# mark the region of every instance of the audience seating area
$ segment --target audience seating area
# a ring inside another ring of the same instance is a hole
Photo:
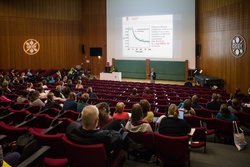
[[[135,141],[142,144],[158,157],[163,163],[178,165],[177,163],[186,163],[190,167],[190,161],[189,150],[195,148],[203,148],[203,152],[206,153],[206,136],[213,135],[217,136],[217,139],[223,138],[227,142],[231,142],[233,138],[233,128],[232,123],[219,120],[213,117],[220,111],[206,109],[206,103],[211,100],[212,93],[221,94],[223,102],[229,99],[229,94],[223,89],[212,90],[211,88],[203,87],[187,87],[183,85],[159,84],[131,82],[124,82],[100,80],[94,79],[92,80],[84,79],[82,83],[84,89],[75,89],[76,80],[73,80],[72,91],[77,93],[81,92],[85,92],[88,87],[92,87],[94,92],[98,98],[90,98],[88,104],[96,104],[103,101],[108,103],[111,111],[112,116],[117,102],[124,102],[126,106],[125,111],[130,112],[133,104],[137,103],[142,99],[139,97],[131,97],[132,89],[136,88],[141,97],[145,87],[149,87],[153,95],[151,99],[146,99],[150,102],[155,118],[165,114],[166,107],[172,103],[178,104],[182,102],[186,99],[190,99],[194,95],[198,95],[200,99],[199,103],[203,108],[195,110],[197,115],[186,118],[187,122],[196,130],[192,138],[184,137],[169,137],[161,135],[155,132],[144,134],[129,134]],[[93,162],[96,162],[96,166],[119,166],[124,153],[119,153],[119,155],[114,161],[110,162],[103,148],[103,144],[88,146],[78,145],[71,142],[65,136],[65,132],[67,127],[71,122],[80,120],[80,113],[72,110],[68,110],[62,111],[54,108],[45,110],[39,107],[33,107],[26,103],[16,103],[16,97],[23,95],[27,85],[27,81],[17,86],[13,84],[9,86],[13,94],[3,94],[8,98],[12,100],[11,102],[0,102],[0,144],[15,141],[21,135],[27,132],[31,132],[35,137],[41,146],[49,146],[47,153],[44,157],[43,162],[45,166],[79,166],[80,162],[84,161],[85,165],[89,163],[94,167]],[[33,70],[32,73],[38,72],[37,78],[32,80],[35,90],[38,86],[38,82],[50,75],[56,77],[56,70]],[[238,123],[250,129],[250,109],[244,109],[243,112],[236,113],[239,119]],[[47,83],[47,90],[55,90],[56,84]],[[94,159],[98,155],[103,158]],[[151,123],[153,130],[155,125]],[[18,71],[18,73],[25,72],[25,71]],[[89,155],[87,156],[78,156],[80,155]],[[172,157],[173,152],[176,154]]]

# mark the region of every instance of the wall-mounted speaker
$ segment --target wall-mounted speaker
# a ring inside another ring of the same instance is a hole
[[[85,47],[83,43],[81,46],[82,54],[85,54]]]

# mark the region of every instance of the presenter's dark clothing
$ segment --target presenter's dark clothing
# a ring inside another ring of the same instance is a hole
[[[99,129],[91,130],[87,130],[83,129],[81,125],[77,123],[73,122],[68,127],[66,131],[66,136],[71,140],[79,144],[84,144],[88,145],[93,144],[104,144],[105,148],[107,153],[111,153],[111,152],[121,148],[123,140],[121,134],[117,131],[107,130]]]
[[[184,136],[188,134],[191,130],[191,128],[189,124],[183,119],[178,119],[171,117],[164,117],[161,121],[159,127],[159,133],[164,135],[171,136]]]

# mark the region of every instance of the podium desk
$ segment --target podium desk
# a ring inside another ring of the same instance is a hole
[[[102,72],[101,74],[100,72],[100,80],[106,80],[117,81],[121,81],[122,79],[122,73],[121,72],[117,72],[107,73]]]

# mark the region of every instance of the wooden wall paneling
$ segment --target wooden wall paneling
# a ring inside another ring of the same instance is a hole
[[[102,0],[96,0],[92,1],[84,0],[83,3],[83,17],[82,21],[83,25],[83,43],[85,44],[86,52],[86,59],[90,61],[90,65],[92,74],[97,75],[104,70],[107,58],[106,51],[106,1]],[[98,59],[98,57],[90,57],[89,54],[89,48],[92,47],[102,47],[102,55],[101,59]],[[86,62],[85,65],[87,65]]]
[[[29,1],[27,0],[18,0],[8,1],[0,0],[0,14],[1,18],[0,25],[1,36],[0,40],[5,43],[5,47],[1,46],[0,54],[0,67],[5,69],[14,68],[20,69],[27,68],[69,68],[78,64],[82,61],[82,55],[80,47],[82,40],[82,0],[76,0],[69,1],[65,0],[54,0],[56,1],[44,0]],[[24,53],[22,49],[23,42],[29,38],[33,38],[39,41],[41,47],[39,53],[31,56]]]
[[[250,6],[250,2],[246,0],[224,0],[220,1],[212,0],[196,0],[197,9],[197,17],[197,27],[196,42],[202,45],[202,50],[201,55],[197,63],[199,68],[202,68],[207,75],[214,76],[221,78],[225,80],[225,87],[228,92],[234,92],[236,88],[240,88],[245,94],[249,86],[250,77],[249,75],[250,71],[249,67],[250,61],[250,52],[248,51],[250,46],[249,40],[250,38],[249,34],[250,26],[250,15],[249,10]],[[236,58],[231,54],[230,47],[230,43],[232,38],[238,34],[242,35],[245,39],[247,44],[247,50],[244,56],[240,58]]]

